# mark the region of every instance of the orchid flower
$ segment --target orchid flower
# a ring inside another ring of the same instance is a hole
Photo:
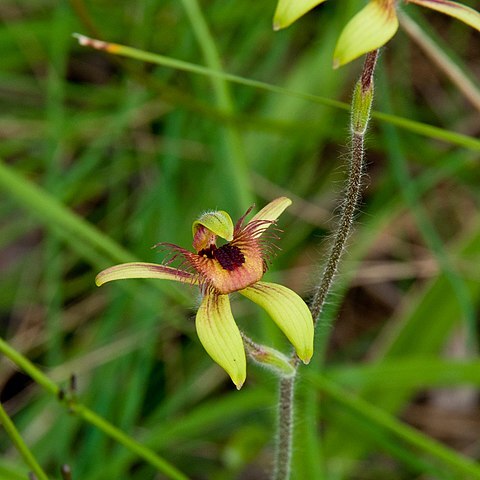
[[[95,283],[99,286],[114,280],[137,278],[154,278],[198,285],[203,298],[196,314],[196,329],[200,341],[209,355],[227,372],[239,390],[246,379],[246,356],[242,337],[231,312],[229,294],[238,292],[263,308],[283,332],[295,348],[297,355],[304,363],[308,363],[313,353],[313,322],[311,313],[301,297],[291,290],[281,285],[261,281],[267,267],[267,262],[272,245],[264,233],[290,204],[292,200],[281,196],[268,204],[245,224],[245,219],[251,208],[238,221],[234,227],[230,216],[224,211],[205,212],[192,226],[194,252],[172,244],[163,244],[183,259],[182,269],[160,264],[135,262],[110,267],[97,275]],[[217,237],[227,242],[217,247]]]
[[[396,10],[397,0],[370,0],[367,5],[354,16],[347,24],[341,33],[334,52],[334,68],[341,66],[368,52],[375,50],[386,44],[394,35],[398,28],[398,20]],[[480,13],[473,9],[460,3],[448,0],[403,0],[407,3],[414,3],[440,12],[455,18],[480,31]],[[287,27],[314,7],[324,2],[326,0],[279,0],[277,6],[273,22],[275,30]]]

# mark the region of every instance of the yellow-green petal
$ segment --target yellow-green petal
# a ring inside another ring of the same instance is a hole
[[[194,238],[198,229],[201,225],[215,234],[228,241],[232,241],[233,237],[234,226],[231,218],[227,212],[223,211],[213,211],[204,213],[201,217],[194,222],[192,226],[192,231]]]
[[[191,274],[182,270],[162,265],[151,263],[136,262],[121,264],[105,269],[96,276],[95,283],[99,286],[111,281],[126,279],[133,279],[148,278],[172,280],[187,283],[196,283],[195,277]]]
[[[196,328],[198,336],[203,346],[212,359],[226,371],[231,378],[237,389],[241,388],[246,378],[246,359],[244,347],[240,332],[234,320],[231,310],[228,295],[219,295],[207,293],[202,302],[196,316]]]
[[[305,363],[309,362],[313,354],[313,347],[314,329],[312,316],[310,310],[300,296],[291,290],[281,285],[273,283],[261,282],[257,283],[240,291],[240,293],[263,308],[271,317],[293,345],[299,358]]]
[[[477,11],[465,5],[456,2],[445,0],[407,0],[411,3],[414,3],[440,12],[455,18],[480,31],[480,13]]]
[[[341,33],[335,49],[333,65],[335,69],[353,60],[366,53],[381,47],[393,37],[398,28],[398,21],[393,0],[371,0],[366,6],[349,21]]]
[[[316,6],[324,2],[326,0],[279,0],[274,16],[273,25],[274,30],[278,30],[287,27],[303,15]]]
[[[279,197],[269,203],[264,207],[251,219],[249,223],[255,221],[275,221],[284,211],[288,207],[293,203],[289,198],[285,197]],[[253,234],[254,238],[261,236],[263,230],[258,231]]]

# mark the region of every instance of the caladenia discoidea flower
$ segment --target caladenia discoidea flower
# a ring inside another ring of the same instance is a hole
[[[398,28],[397,8],[398,0],[370,0],[365,7],[358,12],[347,24],[341,33],[336,45],[333,62],[334,68],[341,66],[353,60],[366,53],[382,47],[393,37]],[[480,31],[480,13],[473,9],[462,4],[448,0],[404,0],[405,3],[414,3],[448,15],[455,18]],[[277,5],[273,24],[275,30],[287,27],[314,7],[327,0],[279,0]]]
[[[294,347],[297,355],[304,363],[308,363],[313,355],[313,320],[309,309],[301,297],[291,290],[281,285],[262,281],[273,246],[271,239],[265,233],[292,201],[284,196],[269,203],[247,222],[245,220],[251,209],[234,225],[228,213],[221,211],[206,212],[192,224],[193,242],[193,252],[173,244],[160,243],[175,252],[172,260],[178,257],[182,258],[181,267],[177,268],[168,265],[140,262],[121,264],[108,268],[97,275],[95,283],[99,286],[114,280],[137,278],[149,278],[170,280],[199,286],[202,300],[196,315],[196,328],[199,339],[207,352],[230,376],[237,388],[241,388],[246,378],[246,356],[242,337],[231,311],[229,294],[238,292],[263,308],[287,337]],[[219,238],[225,241],[224,245],[217,244]]]

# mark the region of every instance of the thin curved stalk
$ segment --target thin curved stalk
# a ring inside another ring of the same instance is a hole
[[[317,287],[310,308],[315,325],[318,325],[324,305],[329,293],[344,250],[354,222],[354,218],[361,192],[364,163],[364,137],[370,116],[370,110],[373,97],[373,76],[378,55],[378,49],[367,54],[361,76],[355,88],[351,110],[351,141],[350,164],[346,189],[344,195],[344,203],[332,245],[323,274]],[[291,377],[281,379],[278,409],[278,433],[273,480],[288,480],[290,476],[292,449],[292,445],[295,374]],[[299,360],[295,357],[295,373],[298,371]]]

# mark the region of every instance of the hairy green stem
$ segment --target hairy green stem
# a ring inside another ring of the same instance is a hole
[[[373,77],[378,51],[367,54],[361,77],[357,86],[361,91],[356,91],[352,102],[351,143],[351,150],[349,171],[347,185],[344,196],[344,202],[339,222],[323,275],[316,291],[310,307],[315,325],[318,323],[321,314],[328,294],[330,290],[343,252],[353,224],[358,201],[361,191],[364,162],[364,136],[368,122],[373,92]],[[366,102],[361,101],[368,96]],[[366,109],[364,103],[368,104]]]
[[[318,323],[321,314],[328,294],[332,285],[343,252],[354,221],[354,217],[361,188],[361,180],[363,169],[364,147],[364,136],[353,132],[352,139],[352,161],[350,167],[349,179],[347,188],[345,192],[345,200],[339,224],[323,275],[322,279],[315,293],[311,306],[311,310],[315,325]]]
[[[35,476],[39,480],[48,480],[48,476],[47,476],[26,444],[10,418],[0,402],[0,424],[2,424],[8,436],[19,452]]]
[[[288,480],[290,476],[292,449],[293,416],[294,400],[294,391],[295,377],[290,377],[280,379],[279,418],[279,422],[277,443],[276,452],[274,478],[277,480]]]
[[[315,326],[318,324],[324,305],[329,293],[352,227],[358,202],[361,192],[364,163],[364,136],[368,125],[373,95],[373,77],[379,50],[367,53],[361,76],[355,87],[351,108],[351,141],[350,164],[342,211],[333,242],[322,277],[316,290],[310,308]],[[281,378],[278,411],[278,436],[275,457],[274,480],[288,480],[290,476],[292,449],[293,417],[294,407],[294,389],[296,374],[300,363],[298,358],[294,355],[293,359],[295,374],[287,378]]]

